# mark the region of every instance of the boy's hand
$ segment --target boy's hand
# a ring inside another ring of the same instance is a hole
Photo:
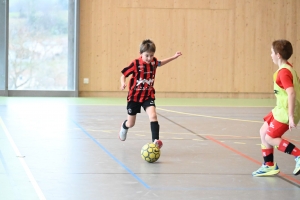
[[[122,83],[120,89],[123,90],[125,89],[127,85],[125,84],[127,83],[123,83],[123,85]]]
[[[292,128],[296,128],[297,125],[294,123],[294,117],[293,116],[289,116],[289,129],[291,132]]]
[[[176,52],[174,56],[174,58],[176,58],[182,55],[182,53],[180,52]]]

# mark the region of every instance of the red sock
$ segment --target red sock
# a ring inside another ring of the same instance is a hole
[[[274,150],[273,148],[269,149],[262,149],[262,153],[264,158],[265,163],[263,164],[270,166],[274,166],[273,158],[273,154]]]
[[[279,145],[278,150],[283,152],[286,153],[290,154],[294,156],[300,156],[300,151],[295,145],[291,143],[286,140],[282,139],[281,143]]]

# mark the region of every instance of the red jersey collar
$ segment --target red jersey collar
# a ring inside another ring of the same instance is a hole
[[[139,62],[143,64],[150,64],[148,63],[147,63],[144,61],[143,60],[141,55],[139,58]],[[153,59],[152,61],[149,63],[153,62]]]
[[[292,64],[287,61],[287,63],[285,64],[287,64],[292,67],[293,67]]]

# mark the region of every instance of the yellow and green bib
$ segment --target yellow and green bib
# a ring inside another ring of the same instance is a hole
[[[280,68],[274,73],[273,77],[274,83],[274,90],[276,98],[276,105],[272,112],[275,119],[276,120],[280,122],[285,124],[289,124],[288,109],[288,96],[286,90],[283,89],[277,85],[276,80],[278,73],[279,69],[285,68],[289,70],[292,74],[293,78],[293,82],[295,93],[295,102],[294,117],[294,121],[296,125],[299,121],[300,119],[300,85],[297,74],[293,68],[287,64],[284,64],[280,66]]]

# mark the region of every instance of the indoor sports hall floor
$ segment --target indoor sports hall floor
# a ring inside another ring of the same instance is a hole
[[[143,161],[140,155],[140,150],[143,145],[151,141],[150,125],[146,114],[143,110],[137,117],[136,126],[129,130],[127,141],[121,142],[118,138],[120,124],[126,117],[126,103],[123,98],[10,98],[0,97],[0,200],[24,200],[47,199],[51,200],[148,199],[257,199],[300,199],[300,177],[292,174],[295,164],[293,157],[275,150],[275,158],[281,170],[279,175],[271,177],[252,177],[251,173],[260,167],[262,160],[260,148],[259,129],[262,124],[262,117],[268,113],[274,104],[274,100],[192,99],[160,99],[156,101],[160,127],[161,139],[164,143],[159,161],[151,164]],[[288,139],[300,148],[300,130],[295,130],[284,135]]]

